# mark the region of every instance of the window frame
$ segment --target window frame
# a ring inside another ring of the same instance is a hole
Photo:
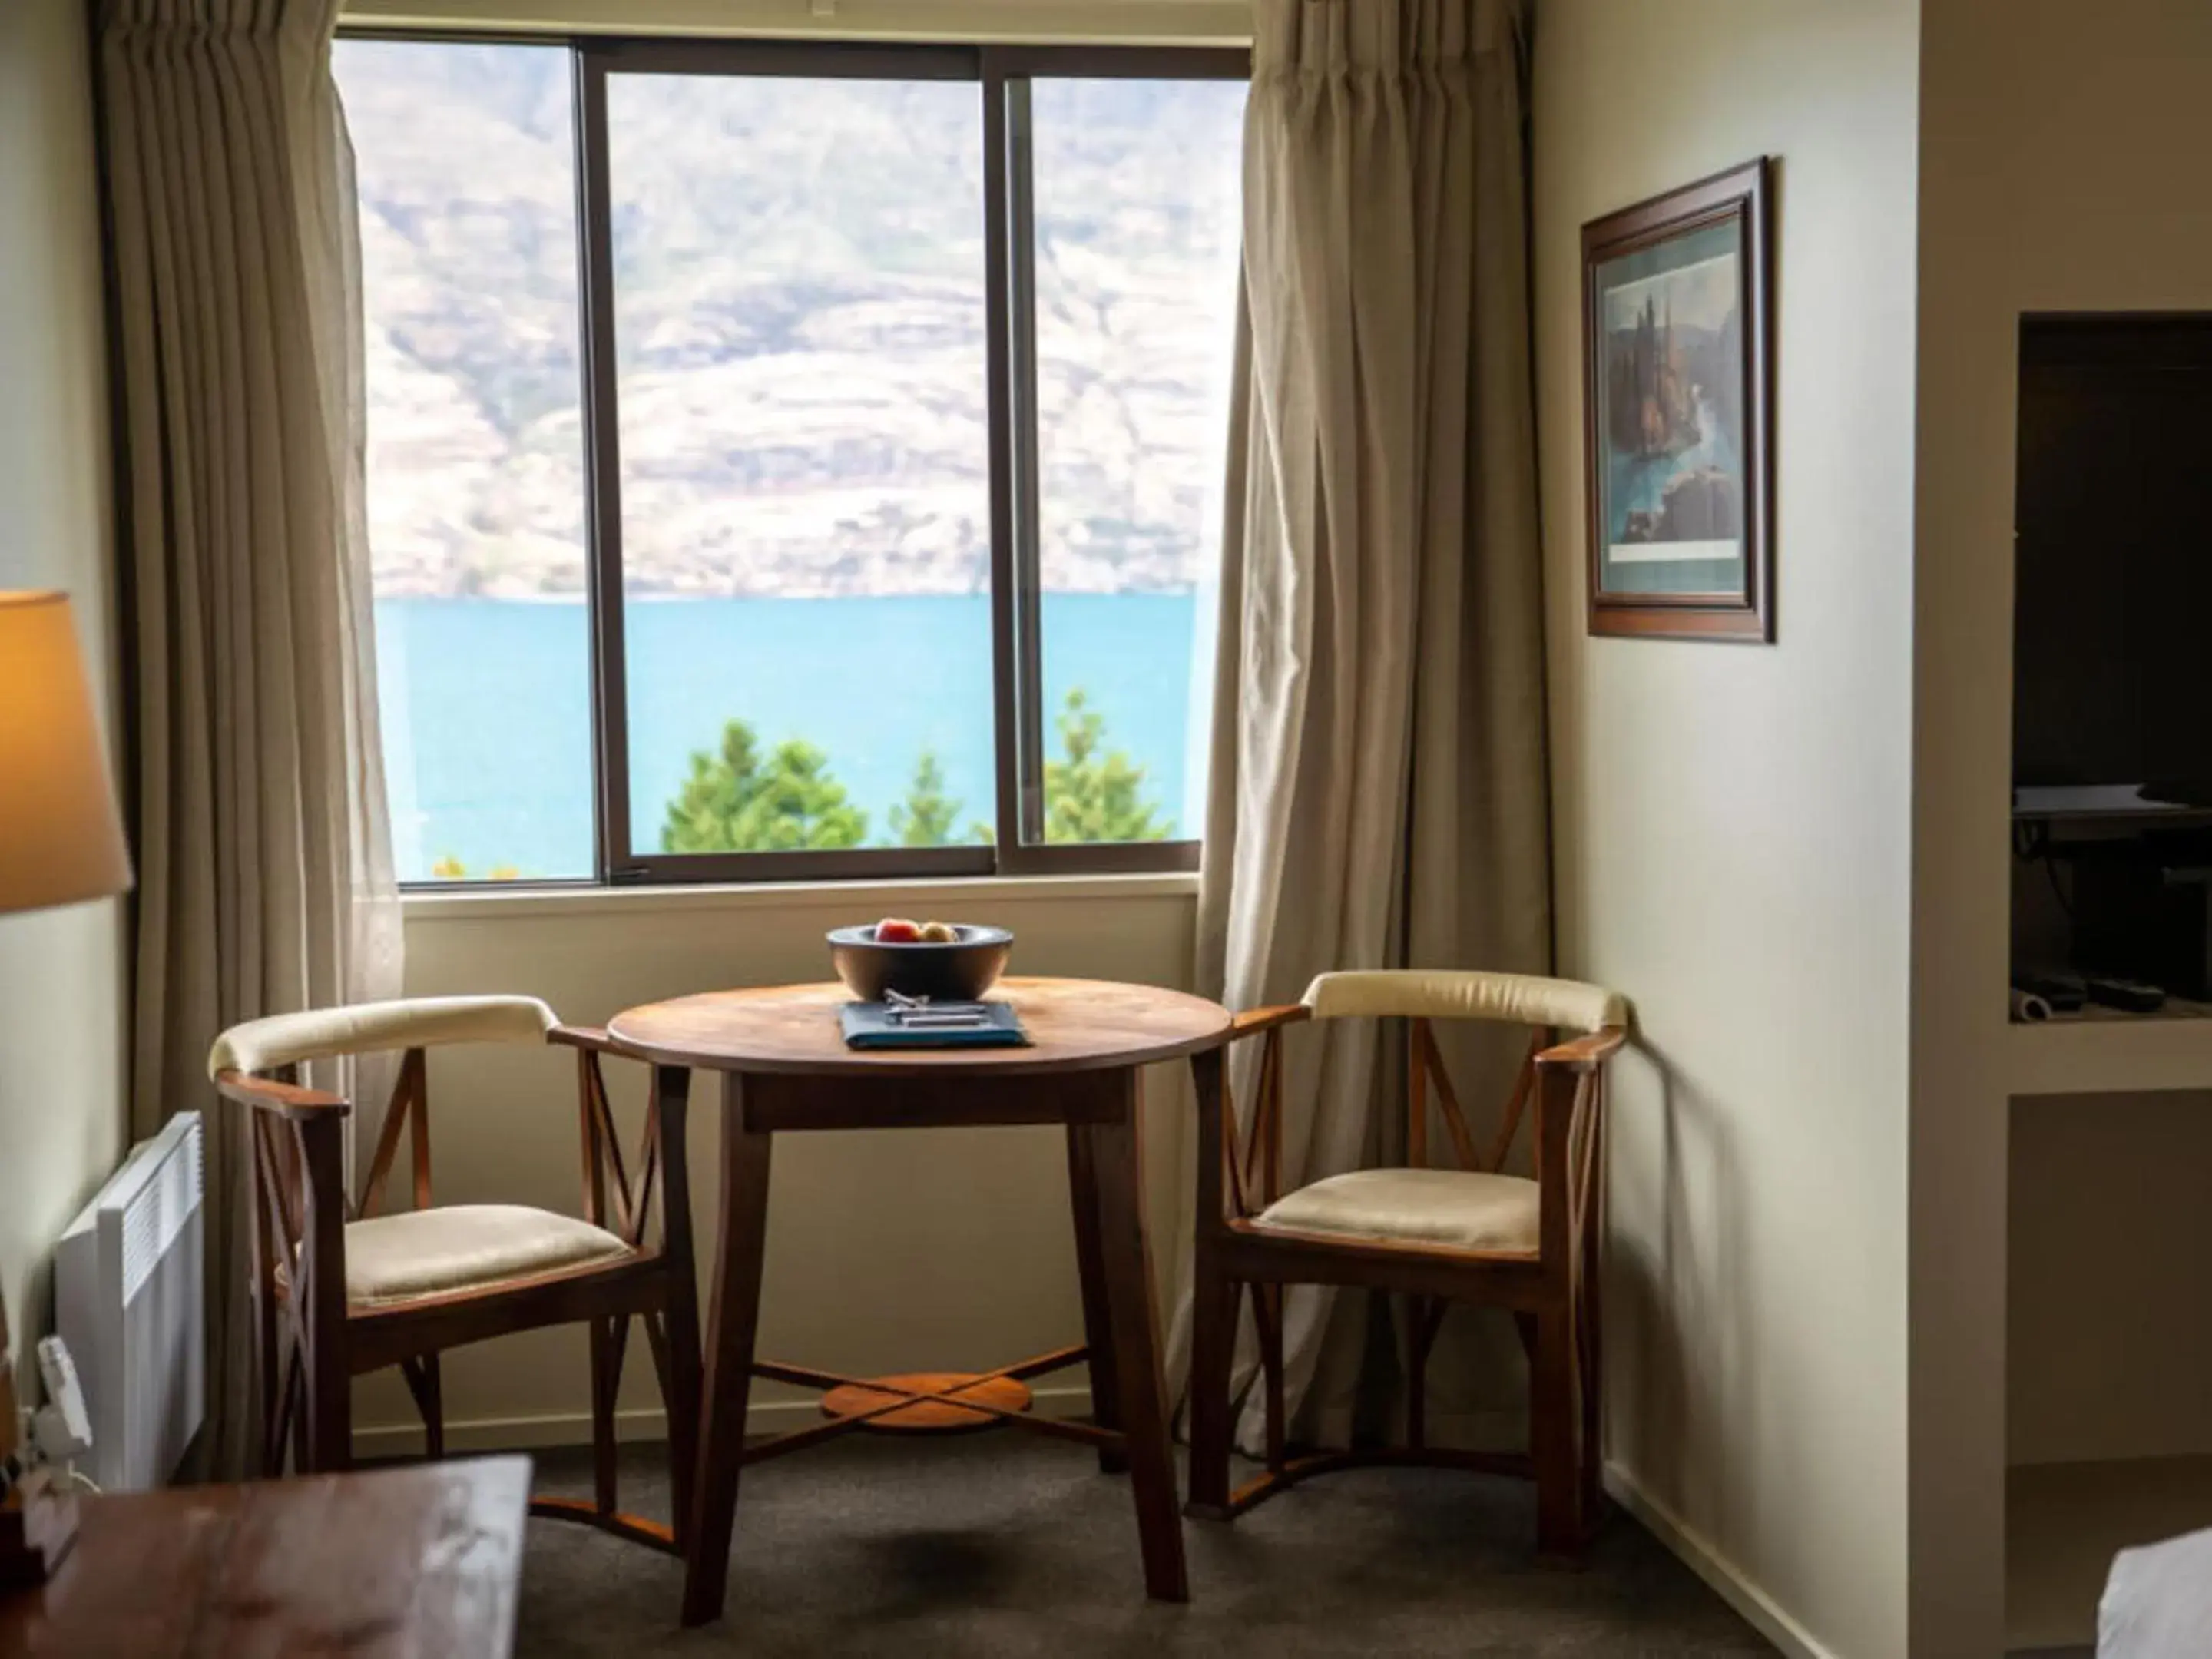
[[[1038,78],[1250,80],[1251,52],[1239,48],[1031,46],[987,46],[981,49],[984,98],[987,246],[990,282],[1006,286],[991,320],[990,339],[1005,361],[993,368],[993,588],[998,740],[996,872],[1011,875],[1196,871],[1202,861],[1202,837],[1153,842],[1048,843],[1042,840],[1045,712],[1042,703],[1042,544],[1036,312],[1036,253],[1030,83]],[[1004,447],[997,443],[1004,398]]]
[[[1049,844],[1042,839],[1044,734],[1033,199],[1029,87],[1035,78],[1249,80],[1251,52],[1233,46],[1035,45],[526,34],[343,28],[341,39],[564,46],[570,57],[578,270],[579,357],[591,691],[594,876],[525,884],[606,887],[1194,871],[1200,866],[1202,840]],[[995,817],[994,844],[933,848],[882,847],[781,852],[668,853],[636,848],[630,805],[629,693],[607,83],[623,74],[968,81],[980,88],[983,171],[987,402]],[[450,892],[492,883],[405,883],[410,892]]]

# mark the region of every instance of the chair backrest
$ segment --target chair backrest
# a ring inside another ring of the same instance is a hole
[[[1620,994],[1586,982],[1533,975],[1471,970],[1404,969],[1327,972],[1314,979],[1302,1000],[1316,1019],[1345,1017],[1399,1017],[1425,1019],[1468,1019],[1510,1023],[1589,1033],[1628,1024],[1629,1005]]]
[[[216,1038],[208,1062],[211,1079],[228,1069],[252,1076],[319,1060],[467,1043],[542,1043],[558,1021],[550,1006],[536,998],[505,995],[402,1000],[272,1016],[234,1026]]]
[[[1537,1100],[1540,1143],[1547,1127],[1562,1135],[1557,1152],[1594,1152],[1602,1084],[1597,1066],[1578,1067],[1571,1079],[1539,1063],[1563,1030],[1602,1038],[1601,1050],[1616,1042],[1632,1017],[1626,998],[1601,987],[1564,979],[1474,970],[1384,969],[1327,972],[1313,980],[1300,1004],[1245,1016],[1263,1036],[1255,1105],[1239,1146],[1233,1113],[1224,1121],[1231,1206],[1237,1214],[1249,1213],[1280,1195],[1283,1036],[1285,1025],[1299,1019],[1396,1017],[1407,1020],[1408,1043],[1407,1159],[1417,1168],[1427,1164],[1431,1093],[1459,1167],[1473,1172],[1502,1172],[1532,1097]],[[1488,1153],[1477,1150],[1431,1027],[1437,1019],[1516,1024],[1534,1028]],[[1562,1084],[1565,1089],[1547,1123],[1543,1097]]]
[[[1303,1003],[1315,1019],[1361,1017],[1404,1018],[1408,1024],[1407,1161],[1418,1167],[1427,1164],[1431,1086],[1457,1163],[1464,1170],[1502,1172],[1538,1079],[1538,1057],[1566,1030],[1586,1035],[1626,1029],[1632,1011],[1622,995],[1585,981],[1472,969],[1346,970],[1322,974],[1310,983]],[[1478,1152],[1431,1027],[1435,1020],[1466,1020],[1514,1024],[1534,1028],[1488,1154]],[[1598,1080],[1592,1076],[1577,1082],[1572,1107],[1577,1139],[1595,1133]]]
[[[502,995],[398,1000],[270,1016],[232,1027],[215,1040],[208,1062],[210,1076],[227,1095],[254,1109],[248,1126],[256,1221],[265,1224],[260,1246],[272,1266],[289,1259],[317,1218],[341,1231],[343,1219],[366,1218],[378,1210],[403,1132],[412,1125],[412,1184],[416,1208],[428,1208],[431,1203],[426,1051],[462,1044],[542,1044],[559,1023],[550,1006],[533,997]],[[350,1203],[342,1193],[343,1149],[338,1125],[349,1109],[344,1100],[298,1089],[301,1066],[308,1062],[394,1051],[404,1054],[368,1174]]]
[[[282,1014],[244,1023],[221,1034],[211,1047],[207,1068],[221,1095],[246,1107],[253,1294],[264,1386],[277,1404],[264,1418],[262,1468],[281,1470],[287,1425],[301,1425],[302,1442],[322,1441],[311,1465],[301,1449],[302,1468],[346,1457],[349,1374],[340,1352],[347,1321],[344,1234],[347,1221],[375,1213],[403,1132],[411,1121],[414,1206],[431,1206],[426,1050],[459,1044],[544,1044],[559,1024],[549,1006],[530,996],[491,996],[401,1000]],[[301,1066],[310,1062],[397,1051],[404,1054],[369,1170],[355,1200],[343,1192],[345,1097],[301,1086]]]

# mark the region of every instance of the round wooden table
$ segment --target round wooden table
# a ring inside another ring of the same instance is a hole
[[[688,1506],[684,1623],[712,1620],[723,1608],[741,1468],[901,1413],[1006,1423],[1096,1446],[1103,1468],[1130,1474],[1147,1591],[1158,1600],[1188,1599],[1142,1194],[1138,1077],[1142,1066],[1188,1056],[1201,1097],[1217,1097],[1231,1016],[1218,1004],[1177,992],[1105,981],[1007,977],[989,994],[1014,1004],[1030,1041],[1030,1047],[861,1052],[844,1046],[837,1012],[850,994],[836,983],[713,993],[630,1010],[608,1024],[620,1049],[654,1066],[656,1097],[681,1110],[694,1069],[722,1074],[721,1200],[691,1492],[673,1495]],[[1065,1127],[1086,1342],[976,1376],[858,1379],[758,1358],[755,1353],[773,1136],[781,1132],[1032,1124]],[[824,1421],[748,1448],[743,1441],[750,1382],[755,1376],[841,1392],[843,1403]],[[1089,1365],[1095,1425],[1029,1416],[1006,1385],[1078,1363]]]

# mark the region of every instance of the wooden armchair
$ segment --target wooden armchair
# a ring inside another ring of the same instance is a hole
[[[1241,1136],[1225,1090],[1201,1090],[1188,1513],[1226,1521],[1304,1478],[1340,1468],[1379,1462],[1438,1463],[1534,1477],[1538,1487],[1538,1549],[1547,1558],[1578,1558],[1595,1522],[1599,1506],[1601,1162],[1605,1062],[1624,1041],[1630,1012],[1623,998],[1589,985],[1510,975],[1408,970],[1323,974],[1299,1004],[1240,1014],[1232,1040],[1257,1035],[1263,1042],[1254,1109]],[[1295,1283],[1345,1284],[1409,1295],[1408,1435],[1404,1447],[1292,1456],[1285,1447],[1282,1287]],[[1355,1170],[1280,1192],[1283,1031],[1297,1022],[1348,1017],[1400,1017],[1408,1023],[1407,1169]],[[1531,1364],[1531,1455],[1451,1452],[1426,1445],[1425,1370],[1445,1309],[1453,1301],[1501,1306],[1514,1311]],[[1431,1025],[1438,1018],[1504,1021],[1536,1027],[1496,1135],[1487,1150],[1478,1148],[1451,1086]],[[1252,1291],[1264,1394],[1266,1471],[1232,1494],[1229,1486],[1232,1358],[1241,1297]],[[1505,1162],[1533,1098],[1534,1179],[1504,1173]],[[1432,1098],[1458,1168],[1427,1168]]]
[[[443,1455],[442,1350],[525,1329],[580,1322],[589,1325],[595,1474],[593,1500],[533,1498],[532,1513],[579,1521],[678,1554],[687,1534],[701,1367],[685,1151],[685,1091],[657,1076],[635,1178],[625,1168],[600,1067],[605,1033],[561,1026],[546,1004],[519,996],[405,1000],[274,1017],[232,1028],[216,1042],[209,1069],[220,1094],[248,1110],[252,1305],[263,1409],[262,1474],[281,1474],[289,1440],[295,1474],[343,1470],[351,1462],[350,1384],[353,1376],[398,1364],[423,1419],[428,1455]],[[584,1218],[508,1204],[432,1206],[426,1051],[459,1043],[538,1044],[550,1041],[578,1050]],[[615,1489],[614,1406],[632,1318],[644,1322],[668,1412],[674,1526],[666,1528],[618,1510]],[[300,1086],[300,1066],[312,1060],[386,1051],[403,1054],[392,1098],[356,1200],[343,1192],[343,1098]],[[411,1211],[379,1214],[404,1133],[411,1127]],[[647,1236],[656,1195],[660,1204],[659,1238]]]

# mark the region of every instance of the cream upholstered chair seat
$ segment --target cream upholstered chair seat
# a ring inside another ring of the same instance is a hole
[[[1389,1241],[1494,1254],[1534,1254],[1539,1249],[1539,1182],[1506,1175],[1424,1168],[1392,1168],[1356,1170],[1325,1178],[1284,1196],[1255,1217],[1252,1224],[1262,1230]]]
[[[490,1204],[445,1206],[356,1221],[345,1227],[344,1258],[348,1302],[356,1306],[386,1306],[439,1294],[471,1290],[627,1256],[632,1250],[616,1235],[587,1222],[528,1206]]]

